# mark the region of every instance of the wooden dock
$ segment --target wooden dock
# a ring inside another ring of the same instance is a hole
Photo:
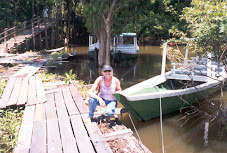
[[[105,129],[105,125],[97,121],[88,123],[86,122],[89,112],[88,107],[83,100],[77,88],[76,84],[72,84],[67,86],[63,85],[45,91],[42,81],[38,76],[34,76],[34,73],[41,67],[44,62],[43,62],[33,63],[37,66],[25,66],[12,76],[9,79],[8,83],[0,100],[0,108],[6,109],[13,106],[25,106],[24,114],[18,138],[17,144],[14,150],[14,153],[52,153],[100,153],[123,152],[149,153],[150,151],[132,135],[133,132],[120,123],[117,117],[115,122],[110,129]]]
[[[120,139],[115,135],[119,135],[126,142],[132,139],[131,144],[128,142],[128,149],[131,148],[137,149],[137,152],[144,152],[140,148],[146,148],[136,139],[127,133],[132,133],[129,129],[125,130],[119,131],[119,126],[114,132],[114,127],[112,127],[112,133],[102,133],[99,128],[96,122],[93,122],[86,124],[86,120],[88,115],[88,106],[84,102],[76,86],[74,84],[69,86],[65,86],[45,93],[43,88],[36,88],[36,92],[30,93],[27,94],[28,99],[26,105],[23,119],[18,139],[18,142],[14,152],[16,153],[25,152],[32,152],[39,153],[51,152],[56,153],[61,152],[68,153],[77,152],[86,153],[91,152],[104,153],[113,152],[108,141],[112,144],[114,139]],[[28,82],[32,81],[27,88],[28,90],[35,91],[35,85],[37,85],[34,80],[40,80],[36,77],[30,77]],[[14,87],[24,80],[28,80],[25,78],[16,78]],[[20,97],[26,97],[25,94],[21,94]],[[12,106],[12,102],[10,102],[7,106]],[[29,99],[29,94],[33,95]],[[150,152],[147,148],[145,152]]]

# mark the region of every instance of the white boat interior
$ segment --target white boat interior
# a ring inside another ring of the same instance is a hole
[[[99,48],[99,40],[97,40],[96,36],[94,34],[90,34],[89,37],[89,47],[88,51],[94,51],[96,47],[98,50]]]
[[[171,63],[172,67],[173,67],[168,75],[164,75],[167,79],[186,80],[199,81],[204,82],[208,82],[212,80],[219,80],[227,77],[225,67],[222,63],[219,63],[215,61],[212,61],[212,54],[210,53],[206,56],[208,57],[201,57],[195,56],[197,57],[190,57],[192,58],[188,60],[188,46],[186,49],[184,63]],[[166,45],[163,50],[163,53],[166,54]],[[163,55],[163,58],[166,58],[166,55]],[[164,61],[165,63],[165,59],[163,59]],[[163,65],[165,65],[164,62]]]
[[[139,46],[137,44],[137,38],[136,33],[122,33],[121,35],[114,37],[113,48],[113,53],[117,53],[130,54],[138,54],[139,50]]]

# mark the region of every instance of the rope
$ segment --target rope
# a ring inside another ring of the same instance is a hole
[[[160,96],[160,120],[161,130],[162,144],[162,152],[164,153],[165,152],[164,149],[164,145],[163,136],[163,132],[162,119],[162,106],[161,102],[162,104],[161,97],[161,93]],[[158,86],[155,86],[156,89],[159,93],[159,89]]]
[[[140,144],[144,144],[142,142],[136,128],[134,124],[130,114],[128,113],[130,119],[134,129],[136,133],[138,138],[140,139],[138,140],[142,143]],[[145,147],[144,149],[143,145],[142,146],[142,147],[144,151],[145,152],[146,152]]]

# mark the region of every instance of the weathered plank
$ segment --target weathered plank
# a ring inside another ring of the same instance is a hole
[[[80,111],[81,114],[88,113],[89,111],[88,107],[87,106],[84,102],[77,88],[75,87],[77,86],[71,85],[70,86],[70,90],[74,100],[77,106],[79,111]]]
[[[36,80],[35,82],[36,78],[34,77],[30,77],[29,80],[28,95],[28,100],[27,105],[33,105],[37,103],[37,99],[36,94],[37,96],[36,89],[36,82],[35,84]]]
[[[48,94],[46,95],[47,99],[47,103],[45,103],[46,107],[46,119],[57,119],[56,109],[54,99],[54,95],[52,94]]]
[[[22,78],[17,78],[15,82],[15,84],[12,92],[8,102],[7,105],[7,106],[16,105],[17,103],[17,102],[21,88],[21,86]]]
[[[31,144],[30,153],[44,153],[48,152],[46,150],[46,120],[41,120],[43,121],[35,121],[33,127],[33,131],[32,140]]]
[[[78,148],[79,148],[79,152],[93,153],[95,152],[90,140],[90,138],[88,136],[87,132],[83,123],[80,115],[75,115],[71,116],[71,121],[73,129],[77,142]]]
[[[35,74],[42,66],[46,61],[47,60],[45,60],[35,63],[32,64],[31,67],[29,74],[26,76],[29,77]]]
[[[5,108],[8,101],[12,92],[16,79],[17,78],[10,78],[6,86],[2,95],[1,103],[0,104],[0,108]]]
[[[57,92],[56,94],[55,92],[55,97],[57,112],[58,117],[59,121],[60,132],[62,140],[63,152],[66,153],[70,153],[75,152],[73,153],[78,153],[78,151],[75,139],[73,135],[72,129],[70,123],[67,111],[65,106],[63,97],[62,92]]]
[[[86,123],[86,122],[88,115],[86,114],[82,114],[82,118],[84,122],[90,136],[92,142],[95,148],[96,152],[101,153],[112,153],[112,151],[109,145],[104,139],[100,130],[95,122]]]
[[[37,121],[41,121],[46,119],[45,114],[45,104],[37,104],[36,107],[35,115],[35,119],[33,120]]]
[[[63,89],[62,87],[62,90],[65,102],[68,112],[70,116],[77,114],[79,114],[79,112],[75,103],[72,98],[72,96],[68,87],[64,87]]]
[[[47,101],[45,94],[44,88],[43,87],[41,78],[37,77],[36,78],[36,82],[37,96],[37,102],[39,103],[43,103]]]
[[[17,105],[25,105],[23,104],[27,103],[28,95],[28,78],[23,78],[20,92],[18,100]]]
[[[15,148],[15,153],[21,153],[21,152],[25,153],[29,153],[29,151],[31,144],[32,133],[33,125],[35,110],[35,105],[31,106],[27,106],[25,109],[23,118],[19,134],[17,144]]]
[[[125,129],[127,130],[115,131],[111,133],[108,133],[103,135],[104,139],[107,141],[114,139],[123,137],[124,136],[131,136],[133,133],[131,129]]]
[[[47,147],[48,153],[61,153],[62,151],[62,147],[60,135],[59,130],[59,126],[57,118],[55,103],[54,98],[54,94],[48,94],[46,95],[47,99],[47,102],[45,103],[46,109],[47,128]]]
[[[43,104],[37,104],[36,107],[34,120],[33,131],[32,140],[31,144],[30,153],[43,153],[47,152],[46,149],[46,128],[45,111],[45,105]]]
[[[27,65],[25,66],[17,72],[11,76],[15,77],[22,76],[23,77],[27,76],[27,75],[29,71],[29,65]]]
[[[60,135],[59,130],[58,120],[56,119],[47,119],[47,147],[48,153],[62,153],[62,147]]]

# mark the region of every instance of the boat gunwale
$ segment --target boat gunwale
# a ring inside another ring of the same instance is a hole
[[[212,80],[208,82],[205,82],[201,84],[194,87],[187,88],[183,89],[172,90],[168,90],[160,92],[150,93],[135,95],[130,95],[132,92],[130,94],[128,93],[126,94],[125,92],[119,93],[123,96],[129,101],[135,101],[151,99],[156,99],[161,97],[162,98],[178,96],[188,94],[194,93],[196,92],[205,90],[217,85],[221,83],[221,81],[224,81],[225,79],[226,78],[222,78],[217,80]],[[160,84],[160,82],[159,82],[155,84],[157,85],[153,85],[153,86],[154,87]],[[142,89],[147,88],[145,87],[138,89],[137,91],[141,90]],[[163,83],[169,79],[166,79],[162,84]],[[151,81],[152,81],[152,79],[148,80]],[[140,85],[140,82],[139,84],[136,85]],[[134,87],[135,89],[135,86],[131,86]],[[152,86],[148,86],[151,87],[152,87]],[[156,77],[158,77],[157,75]],[[143,83],[142,81],[141,83]],[[134,92],[136,92],[135,90]]]

